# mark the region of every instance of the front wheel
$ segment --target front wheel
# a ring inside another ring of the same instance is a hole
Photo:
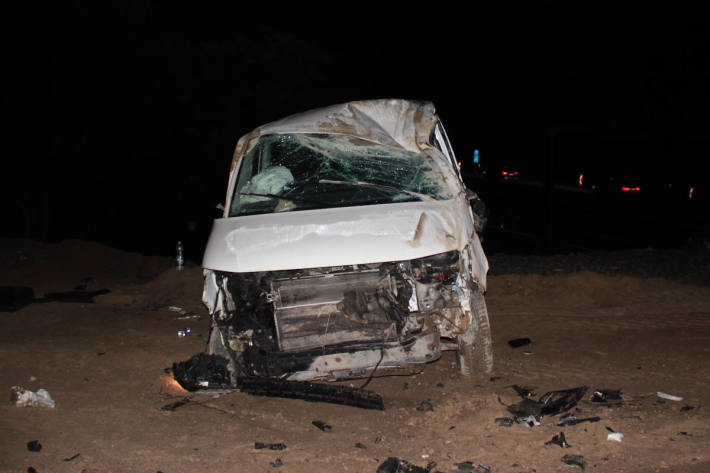
[[[492,372],[493,366],[493,356],[489,320],[484,295],[474,288],[471,295],[472,322],[464,332],[456,337],[457,345],[457,366],[460,373],[464,376],[472,376],[476,374],[488,374]]]

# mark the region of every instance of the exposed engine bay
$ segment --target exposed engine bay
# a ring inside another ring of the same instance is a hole
[[[467,333],[472,323],[471,294],[479,292],[474,282],[466,279],[465,265],[469,264],[464,252],[452,251],[409,261],[266,272],[234,273],[207,270],[203,300],[213,315],[207,353],[223,355],[229,360],[232,373],[237,376],[275,377],[292,380],[335,380],[388,374],[419,372],[424,364],[440,358],[442,350],[458,348],[456,339]]]

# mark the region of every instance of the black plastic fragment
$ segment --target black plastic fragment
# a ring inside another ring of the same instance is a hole
[[[36,440],[34,440],[27,443],[27,447],[28,451],[33,452],[40,452],[42,448],[42,445]]]
[[[532,343],[532,340],[529,338],[517,338],[515,339],[509,340],[508,343],[512,348],[517,348],[528,345]]]
[[[37,471],[34,467],[30,466],[29,468],[28,466],[27,473],[37,473]]]
[[[496,418],[494,422],[499,425],[506,427],[508,427],[512,426],[515,422],[513,418],[507,417],[498,417],[500,418]]]
[[[80,455],[80,453],[76,453],[76,454],[70,457],[67,457],[62,460],[65,462],[69,462],[79,457]]]
[[[688,411],[695,409],[695,407],[693,406],[687,405],[680,408],[680,410],[681,412]]]
[[[390,457],[377,467],[376,473],[430,473],[435,466],[435,463],[428,464],[427,467],[420,467],[395,457]]]
[[[230,377],[228,369],[228,363],[226,359],[217,355],[208,355],[204,353],[199,353],[188,360],[183,362],[173,364],[172,369],[173,376],[180,385],[185,389],[189,391],[196,391],[200,389],[231,389]]]
[[[537,401],[529,398],[525,398],[520,402],[506,407],[514,417],[515,422],[532,426],[537,425],[541,417],[546,415],[553,416],[565,412],[575,406],[582,399],[588,388],[585,386],[572,389],[548,392]]]
[[[577,455],[564,455],[561,460],[564,463],[571,466],[576,466],[580,467],[584,471],[587,464],[583,456]]]
[[[254,395],[300,399],[311,402],[327,402],[369,409],[385,410],[382,398],[374,392],[345,386],[320,384],[301,381],[293,381],[269,378],[251,377],[246,377],[237,379],[237,385],[241,392]]]
[[[567,411],[576,405],[583,397],[589,387],[583,386],[581,387],[565,390],[549,392],[540,398],[539,402],[542,403],[541,414],[544,415],[556,415]]]
[[[283,443],[269,443],[255,442],[254,448],[258,450],[265,449],[274,450],[278,451],[286,449],[288,447]]]
[[[269,463],[271,467],[276,468],[283,466],[283,463],[281,459],[279,458],[278,458],[273,462],[271,462]]]
[[[418,406],[416,410],[420,412],[430,412],[434,410],[434,407],[432,401],[428,399],[423,401],[422,401],[420,405]]]
[[[356,448],[366,450],[364,449],[368,449],[367,448],[363,443],[357,442],[355,445]]]
[[[316,420],[312,422],[313,425],[324,432],[331,432],[333,428],[329,425],[324,423],[324,422]]]
[[[598,422],[602,419],[599,417],[591,417],[578,419],[574,414],[569,414],[562,417],[558,420],[557,425],[561,427],[569,426],[573,426],[581,423],[588,422],[593,423]]]
[[[491,473],[491,469],[490,466],[481,465],[481,464],[474,465],[474,463],[470,461],[458,463],[453,464],[457,467],[457,470],[452,470],[451,473]]]
[[[572,447],[567,443],[565,436],[563,432],[560,432],[560,433],[556,435],[550,440],[546,442],[545,441],[545,445],[557,445],[561,447],[562,448],[568,448]]]
[[[590,401],[597,403],[607,403],[611,401],[623,401],[621,388],[618,390],[595,390],[592,394]]]

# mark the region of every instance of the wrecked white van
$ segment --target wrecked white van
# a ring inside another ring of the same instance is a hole
[[[205,283],[203,299],[212,317],[207,352],[228,358],[232,376],[254,376],[298,380],[332,380],[421,371],[424,364],[439,359],[443,350],[457,350],[458,369],[464,376],[492,371],[491,337],[484,296],[488,266],[477,232],[481,230],[481,217],[472,211],[471,200],[478,197],[465,187],[447,137],[432,103],[390,99],[352,102],[302,113],[260,127],[239,139],[231,168],[223,217],[216,219],[203,257]]]

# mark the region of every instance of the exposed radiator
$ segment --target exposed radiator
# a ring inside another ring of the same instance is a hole
[[[364,270],[366,271],[323,275],[289,279],[275,280],[272,285],[272,295],[274,306],[274,315],[279,347],[283,351],[298,351],[349,342],[371,341],[396,338],[395,322],[390,315],[392,312],[390,295],[396,290],[389,275],[382,276],[377,270]]]

